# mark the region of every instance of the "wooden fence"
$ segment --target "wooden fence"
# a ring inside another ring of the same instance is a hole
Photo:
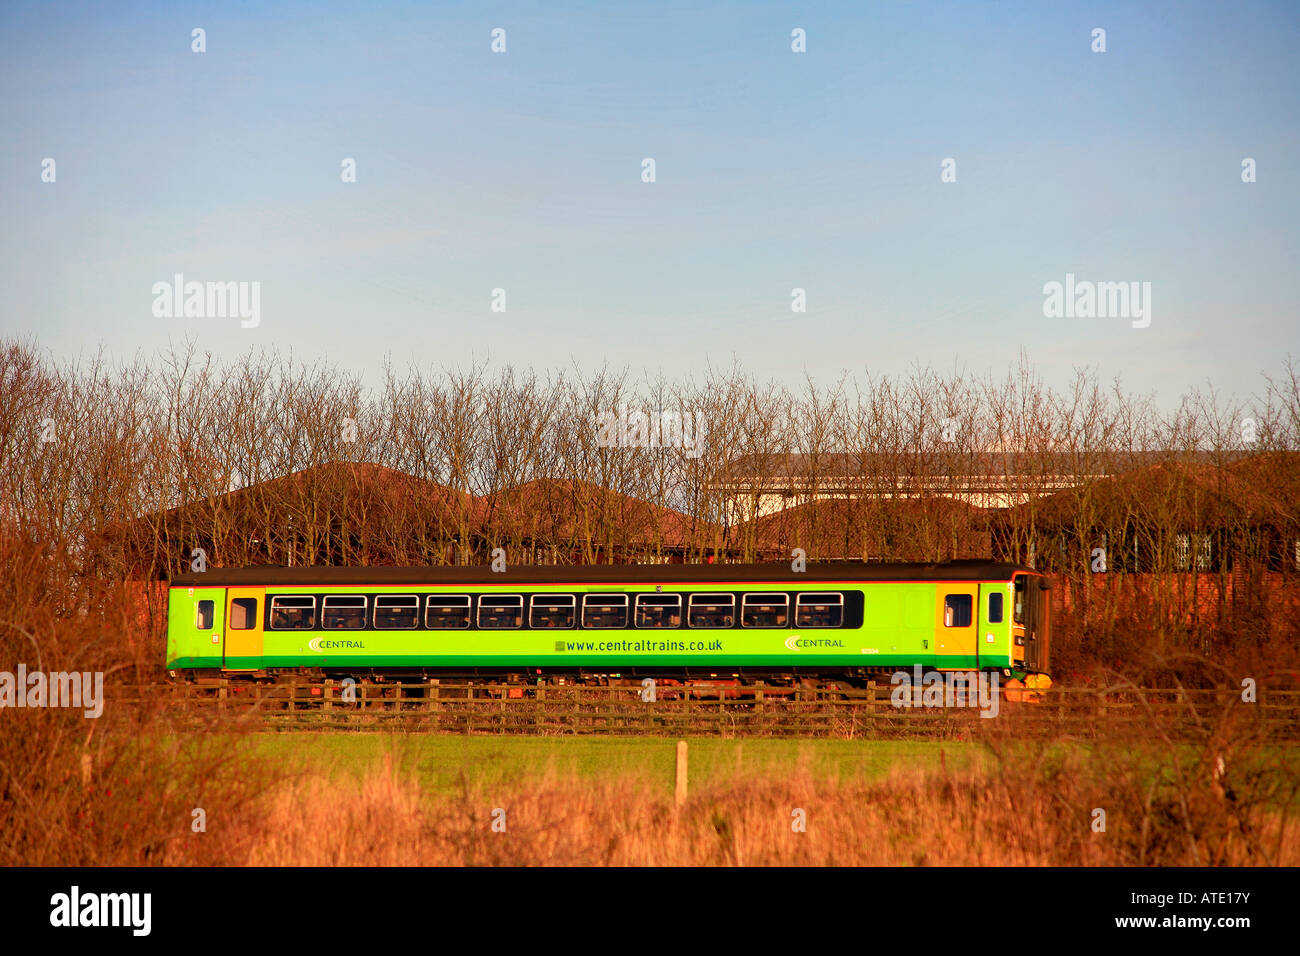
[[[1300,690],[1261,690],[1257,702],[1245,702],[1238,690],[1208,690],[1055,688],[1034,693],[1034,700],[1019,699],[1008,689],[987,698],[951,696],[940,706],[927,706],[925,699],[900,707],[887,683],[839,693],[809,688],[756,688],[656,685],[653,700],[644,688],[633,686],[543,686],[431,681],[420,683],[255,683],[215,680],[203,683],[118,688],[109,694],[108,711],[148,707],[181,723],[255,722],[259,729],[434,732],[470,734],[716,736],[792,736],[854,738],[924,737],[949,738],[1009,732],[1031,736],[1060,735],[1091,737],[1159,729],[1183,737],[1203,734],[1226,717],[1241,731],[1280,741],[1300,740]]]

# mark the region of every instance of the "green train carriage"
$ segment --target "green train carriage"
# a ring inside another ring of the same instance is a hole
[[[320,567],[215,569],[176,577],[169,588],[167,667],[173,676],[241,675],[264,679],[286,672],[339,676],[559,675],[859,676],[917,666],[941,670],[997,670],[1017,678],[1048,673],[1051,612],[1045,577],[1030,568],[1008,563],[876,564],[836,562],[811,564],[801,573],[785,565],[671,565],[521,566],[498,574],[481,567],[371,568]]]

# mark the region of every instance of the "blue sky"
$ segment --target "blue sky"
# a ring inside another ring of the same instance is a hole
[[[0,10],[0,283],[5,291],[0,334],[30,337],[63,358],[105,347],[116,357],[149,356],[189,337],[221,356],[271,346],[333,361],[373,380],[383,361],[464,364],[476,358],[543,369],[608,365],[677,377],[736,362],[759,378],[833,380],[841,372],[904,373],[915,364],[1001,373],[1023,350],[1053,385],[1083,364],[1165,400],[1204,380],[1245,397],[1300,346],[1298,4],[1061,4],[956,3],[282,4],[4,5]],[[179,272],[188,279],[261,282],[261,325],[243,330],[236,319],[155,318],[151,286]],[[1070,272],[1082,279],[1151,282],[1153,322],[1043,317],[1043,285]],[[342,158],[356,158],[357,183],[340,182]],[[790,311],[792,288],[807,289],[807,313]],[[207,53],[190,52],[192,28],[206,29]],[[507,53],[490,52],[492,28],[506,29]],[[1242,158],[1257,160],[1258,182],[1241,182]],[[57,160],[57,182],[41,183],[42,158]],[[807,53],[790,51],[793,28],[807,30]],[[1107,30],[1105,54],[1090,51],[1093,27]],[[939,181],[944,158],[957,160],[957,182]],[[655,158],[657,182],[641,182],[642,158]],[[496,287],[506,289],[507,312],[489,311]]]

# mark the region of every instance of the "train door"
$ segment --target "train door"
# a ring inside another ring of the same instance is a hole
[[[1013,653],[1018,657],[1023,656],[1024,667],[1029,671],[1046,673],[1049,667],[1050,633],[1050,604],[1049,583],[1040,575],[1017,574],[1014,579],[1013,598]]]
[[[1006,582],[981,583],[980,590],[978,652],[984,659],[984,666],[1006,666],[1011,660],[1007,605],[1009,590]]]
[[[229,670],[259,669],[262,665],[263,649],[263,606],[265,595],[265,588],[231,587],[227,589],[226,622],[226,638],[224,644],[224,667]]]
[[[1046,578],[1035,575],[1028,580],[1028,614],[1025,647],[1025,662],[1028,669],[1038,672],[1047,672],[1049,664],[1050,622],[1050,595],[1048,591],[1049,584]]]
[[[977,584],[961,582],[941,582],[937,589],[936,640],[936,668],[964,669],[978,666]]]

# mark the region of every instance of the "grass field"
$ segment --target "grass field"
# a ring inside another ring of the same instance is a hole
[[[76,737],[60,748],[33,750],[29,761],[61,785],[44,791],[42,825],[14,830],[0,858],[47,865],[731,865],[1071,865],[1295,865],[1300,859],[1300,834],[1293,825],[1300,797],[1295,748],[1248,740],[1218,727],[1211,739],[1162,741],[1161,735],[1029,738],[1009,735],[978,741],[689,737],[689,793],[680,804],[674,799],[676,737],[520,736],[269,732],[215,725],[206,733],[182,735],[162,726],[130,736],[100,735],[93,753]],[[35,731],[64,726],[48,710],[18,714]],[[27,820],[10,807],[9,822]]]
[[[254,735],[252,747],[284,769],[360,778],[388,762],[399,773],[413,777],[424,789],[450,793],[468,783],[476,788],[511,787],[542,780],[633,781],[671,796],[674,787],[676,738],[636,737],[615,738],[579,737],[403,735]],[[692,787],[746,779],[778,779],[795,775],[828,784],[861,784],[884,778],[892,770],[960,770],[981,766],[989,756],[978,744],[928,741],[877,741],[689,738],[689,779]]]

